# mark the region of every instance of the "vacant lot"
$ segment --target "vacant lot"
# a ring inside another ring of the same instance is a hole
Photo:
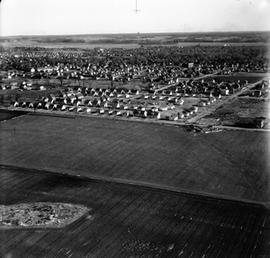
[[[268,74],[264,73],[252,73],[240,72],[238,73],[233,73],[229,75],[218,75],[210,76],[204,79],[204,81],[211,81],[214,79],[215,81],[220,83],[221,82],[227,81],[228,82],[237,82],[239,79],[242,83],[243,82],[246,80],[250,83],[254,83],[264,78]]]
[[[254,118],[258,117],[262,117],[266,118],[266,125],[269,121],[269,101],[263,100],[265,99],[247,98],[238,98],[220,107],[211,115],[209,117],[219,118],[222,124],[227,125],[234,125],[238,118],[241,117]]]
[[[28,112],[19,111],[9,112],[11,111],[1,110],[0,108],[0,121],[8,120],[14,117],[15,117],[26,114]]]
[[[90,214],[63,228],[40,229],[0,230],[0,240],[2,244],[0,251],[1,257],[61,257],[184,257],[261,257],[269,257],[269,212],[259,206],[182,194],[178,194],[166,191],[153,190],[148,188],[96,181],[58,175],[50,173],[0,167],[0,204],[43,202],[60,202],[83,205],[90,209]]]
[[[27,115],[4,123],[0,123],[1,149],[0,163],[32,168],[45,169],[71,174],[88,176],[93,175],[102,176],[154,183],[194,191],[199,191],[261,201],[269,200],[269,173],[270,169],[267,142],[269,133],[233,131],[226,131],[215,134],[207,134],[194,135],[180,128],[150,124],[121,121],[116,121],[97,118],[77,118],[73,119],[42,116]]]

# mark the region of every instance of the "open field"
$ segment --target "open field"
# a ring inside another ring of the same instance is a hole
[[[225,81],[232,82],[243,81],[247,80],[250,83],[254,83],[266,77],[267,73],[252,73],[242,72],[244,73],[238,72],[240,73],[233,73],[229,75],[217,75],[211,76],[204,78],[204,81],[210,81],[214,79],[215,81],[221,83],[219,82]]]
[[[19,111],[15,112],[17,111],[11,112],[3,110],[0,110],[0,121],[8,120],[14,117],[15,117],[26,114],[28,112]]]
[[[105,48],[103,49],[113,48],[134,49],[140,47],[140,44],[132,43],[97,43],[61,43],[45,42],[41,43],[37,42],[30,40],[32,41],[13,41],[6,43],[0,43],[0,47],[1,46],[9,48],[16,47],[39,47],[51,49],[84,49]],[[156,43],[146,45],[147,47],[164,46],[168,46],[166,47],[173,46],[184,47],[199,46],[197,45],[204,46],[217,46],[221,47],[224,46],[224,42],[183,42],[175,44],[168,44],[160,43],[156,42]],[[269,43],[253,43],[255,42],[248,43],[245,42],[241,43],[230,43],[231,46],[269,46]]]
[[[237,131],[225,131],[214,134],[194,134],[177,127],[93,118],[78,118],[73,119],[44,116],[27,115],[14,120],[10,120],[0,124],[1,148],[1,164],[6,164],[31,168],[44,169],[76,175],[90,176],[92,175],[110,178],[117,178],[129,180],[136,182],[146,182],[191,191],[215,194],[232,198],[240,198],[259,201],[269,201],[270,192],[269,181],[270,164],[268,147],[266,143],[269,137],[268,133]]]
[[[168,191],[153,190],[146,187],[131,186],[59,175],[43,171],[25,170],[17,168],[0,167],[0,204],[6,204],[40,202],[59,202],[80,204],[91,209],[88,215],[63,228],[32,229],[18,229],[0,230],[1,248],[1,257],[73,257],[109,257],[143,257],[265,257],[269,257],[269,224],[269,211],[257,205],[249,205],[237,202],[219,200],[186,194],[179,194]]]
[[[107,48],[117,47],[122,48],[136,48],[141,45],[148,46],[162,45],[167,46],[177,45],[181,47],[184,46],[194,46],[199,44],[203,46],[223,46],[224,44],[236,46],[239,46],[269,45],[270,32],[226,32],[214,33],[208,32],[210,33],[153,33],[123,34],[101,34],[85,35],[37,36],[24,36],[4,37],[0,37],[0,45],[8,47],[29,47],[62,48],[94,48],[98,47]]]
[[[252,118],[261,117],[265,117],[266,119],[265,126],[263,126],[268,128],[269,118],[269,101],[263,100],[265,99],[247,98],[237,98],[231,102],[227,103],[226,104],[221,106],[216,110],[214,111],[212,115],[208,116],[208,118],[212,119],[210,118],[220,119],[221,124],[226,125],[234,125],[238,118],[241,117]]]

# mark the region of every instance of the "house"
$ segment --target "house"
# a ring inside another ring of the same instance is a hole
[[[143,118],[147,118],[148,114],[149,113],[145,110],[142,115]]]
[[[223,95],[228,96],[229,94],[229,90],[227,86],[226,88],[222,88],[220,89],[221,93],[221,95]]]
[[[168,102],[175,102],[176,98],[175,100],[175,97],[168,97]]]
[[[194,106],[190,108],[192,109],[191,110],[195,111],[193,112],[196,113],[198,112],[198,106]]]
[[[61,110],[61,111],[65,111],[67,108],[67,106],[66,105],[62,105]]]
[[[73,95],[69,97],[69,103],[74,104],[75,101],[77,100],[75,96]]]
[[[99,99],[96,104],[97,107],[101,107],[101,100]]]
[[[180,113],[182,114],[178,113],[178,119],[183,119],[185,117],[184,113]]]
[[[52,110],[57,110],[58,108],[58,104],[54,104],[52,108]]]
[[[116,115],[118,116],[122,116],[123,112],[122,114],[122,111],[117,111]]]
[[[164,106],[166,107],[160,107],[158,108],[160,112],[161,111],[167,111],[168,110],[168,106]]]
[[[51,95],[50,93],[49,98],[51,100],[51,104],[52,103],[56,101],[56,96],[52,94]]]
[[[134,116],[134,112],[132,111],[127,111],[126,116],[129,117],[133,117]]]
[[[43,107],[45,105],[41,102],[40,101],[37,105],[38,110],[39,109]]]
[[[182,105],[184,104],[184,99],[182,98],[175,98],[175,102],[174,100],[175,104]]]
[[[93,108],[91,109],[91,113],[97,113],[99,111],[97,109]]]
[[[162,112],[158,112],[157,117],[158,120],[170,120],[171,118],[171,117],[168,113]]]
[[[78,114],[79,112],[83,112],[84,110],[84,108],[82,107],[78,107],[77,110]]]
[[[145,99],[149,99],[149,95],[145,95],[144,98]]]
[[[257,97],[261,97],[262,95],[262,91],[260,90],[256,90],[252,92],[252,96]]]
[[[84,99],[84,95],[80,92],[79,91],[76,95],[76,97],[80,100]]]
[[[69,109],[70,112],[74,111],[76,108],[75,106],[71,106]]]
[[[49,110],[51,107],[51,103],[49,102],[48,101],[45,105],[45,109]]]
[[[10,86],[12,90],[19,88],[18,85],[18,83],[17,82],[14,82],[10,83]]]
[[[111,115],[113,115],[114,111],[115,110],[109,110],[108,114]]]
[[[188,110],[184,110],[183,113],[184,117],[189,117],[190,116],[190,112]]]

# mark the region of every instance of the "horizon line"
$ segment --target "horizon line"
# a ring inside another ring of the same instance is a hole
[[[266,33],[270,33],[270,30],[233,30],[229,31],[225,30],[221,30],[219,31],[199,31],[179,32],[115,32],[109,33],[111,32],[99,33],[85,33],[57,34],[22,34],[8,35],[4,36],[0,35],[0,38],[17,37],[39,37],[58,36],[80,36],[109,35],[120,35],[124,34],[128,35],[145,34],[188,34],[213,33]]]

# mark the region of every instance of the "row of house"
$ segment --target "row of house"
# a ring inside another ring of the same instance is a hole
[[[33,102],[28,101],[24,101],[20,102],[16,101],[12,103],[13,107],[18,107],[34,109],[41,109],[54,111],[71,112],[82,113],[108,115],[123,116],[130,117],[151,118],[155,118],[161,120],[174,120],[183,119],[191,116],[198,112],[198,105],[187,109],[183,109],[182,112],[170,112],[174,110],[172,107],[171,109],[154,106],[149,106],[147,107],[139,105],[137,106],[119,105],[119,102],[115,105],[105,105],[101,106],[95,105],[71,105],[67,104],[48,101],[47,102],[45,98],[41,101]]]

